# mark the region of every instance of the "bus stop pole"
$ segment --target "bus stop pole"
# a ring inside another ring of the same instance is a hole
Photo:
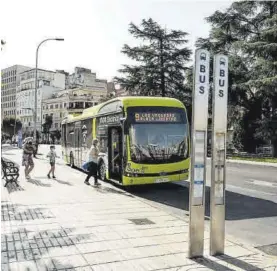
[[[224,55],[214,55],[214,63],[213,70],[214,74],[213,78],[214,82],[213,95],[213,107],[212,138],[212,158],[211,173],[210,208],[211,212],[210,223],[210,255],[219,255],[224,253],[225,237],[225,197],[226,175],[226,146],[227,124],[227,112],[228,90],[228,57]]]
[[[199,257],[203,256],[204,244],[204,228],[205,206],[205,194],[206,172],[207,134],[208,105],[209,91],[209,73],[210,55],[208,51],[199,48],[195,53],[194,76],[193,102],[192,109],[192,129],[191,135],[192,139],[191,154],[190,180],[189,209],[189,238],[188,257],[191,258]]]

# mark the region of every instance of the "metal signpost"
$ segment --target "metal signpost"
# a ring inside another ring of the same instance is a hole
[[[211,196],[210,207],[211,211],[210,228],[210,255],[224,254],[225,232],[225,194],[226,172],[226,146],[227,124],[227,111],[228,89],[228,57],[223,55],[214,55],[214,80],[213,103],[213,118],[212,141],[212,157],[211,180],[211,190],[210,198]]]
[[[209,67],[210,55],[208,51],[199,48],[195,53],[194,82],[193,98],[192,121],[192,131],[191,135],[192,139],[190,178],[190,202],[189,240],[189,246],[188,257],[190,258],[202,256],[204,248],[204,228],[205,206],[205,192],[206,170],[207,131],[208,108],[209,88]]]

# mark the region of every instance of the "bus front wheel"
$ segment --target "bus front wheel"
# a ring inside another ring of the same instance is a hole
[[[105,181],[106,179],[106,167],[104,162],[102,161],[101,160],[99,167],[99,176],[102,181]]]
[[[75,167],[74,164],[74,158],[72,152],[70,155],[70,165],[73,169]]]

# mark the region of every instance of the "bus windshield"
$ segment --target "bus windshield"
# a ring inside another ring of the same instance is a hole
[[[143,112],[133,112],[130,117],[131,123],[129,131],[130,139],[130,143],[131,161],[138,163],[150,164],[171,163],[182,161],[188,157],[188,131],[185,112],[184,110],[172,110],[163,108],[159,110],[155,109],[149,110],[143,108]]]

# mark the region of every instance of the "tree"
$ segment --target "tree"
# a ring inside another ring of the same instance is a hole
[[[190,60],[191,50],[184,46],[189,42],[186,38],[187,33],[179,30],[170,30],[163,28],[151,18],[147,20],[143,19],[140,26],[130,23],[129,32],[135,38],[143,41],[142,45],[131,47],[125,43],[121,52],[126,55],[131,59],[137,62],[137,65],[124,65],[119,71],[125,77],[116,77],[115,81],[132,94],[150,96],[175,97],[189,102],[191,96],[190,89],[186,88],[184,84],[186,67],[187,62]]]
[[[3,131],[7,133],[11,136],[14,134],[14,130],[15,118],[4,118],[3,121],[2,128],[3,126]],[[17,119],[16,122],[15,133],[17,134],[18,131],[22,128],[22,124],[20,120]]]
[[[52,126],[53,122],[53,118],[52,115],[46,115],[44,124],[42,126],[42,132],[47,135],[47,141],[49,141],[49,136],[50,130]]]
[[[3,47],[6,43],[5,41],[1,39],[1,52]]]
[[[214,53],[222,52],[229,55],[229,101],[233,111],[231,115],[234,127],[239,130],[235,131],[236,136],[240,136],[246,150],[251,151],[255,151],[255,145],[267,142],[271,142],[275,151],[275,156],[277,156],[277,138],[276,131],[270,128],[277,115],[277,1],[263,1],[235,2],[224,12],[217,11],[206,20],[213,25],[208,39],[199,39],[197,43],[198,47],[210,49]]]
[[[39,140],[40,136],[41,136],[38,130],[36,130],[36,139]],[[33,138],[34,136],[34,132],[33,130],[31,134],[32,136]]]
[[[53,143],[54,145],[55,143],[56,138],[58,140],[60,140],[61,136],[61,131],[60,130],[56,130],[51,132],[50,131],[50,136]]]

